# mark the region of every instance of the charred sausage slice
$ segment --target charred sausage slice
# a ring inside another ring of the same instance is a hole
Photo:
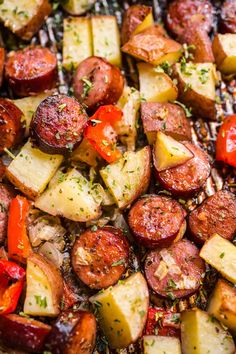
[[[138,243],[148,248],[165,247],[169,245],[177,236],[184,221],[185,211],[177,201],[167,197],[154,195],[150,195],[142,198],[134,204],[129,213],[129,225],[134,236]]]
[[[51,89],[55,86],[57,78],[57,59],[55,55],[47,48],[35,47],[28,47],[21,50],[10,53],[7,59],[5,69],[5,75],[10,87],[16,95],[21,97],[36,94],[43,91]]]
[[[4,184],[0,183],[0,243],[4,243],[3,242],[7,234],[7,233],[8,213],[10,204],[11,201],[14,196],[14,193],[12,189],[8,186]]]
[[[169,135],[178,140],[191,140],[191,128],[189,120],[187,119],[183,108],[178,105],[169,103],[159,103],[145,102],[141,104],[141,117],[145,133],[150,137],[149,143],[153,143],[156,136],[157,131],[161,131]]]
[[[0,316],[0,337],[3,342],[8,346],[14,348],[26,351],[32,353],[42,353],[44,342],[51,329],[51,326],[35,320],[19,316],[15,314],[8,314],[10,315]]]
[[[192,195],[200,189],[203,184],[204,184],[210,173],[210,166],[208,157],[206,153],[201,149],[193,144],[189,142],[183,142],[184,145],[193,153],[194,157],[185,163],[179,166],[159,172],[156,171],[156,176],[161,185],[165,188],[171,192],[176,195],[188,196]]]
[[[181,36],[186,29],[188,24],[193,22],[198,24],[198,26],[202,28],[208,32],[211,30],[213,22],[213,7],[210,1],[206,0],[175,0],[169,4],[167,15],[167,26],[172,33],[177,36]]]
[[[80,311],[75,312],[71,311],[67,311],[62,313],[59,318],[54,325],[45,345],[46,349],[49,350],[53,354],[91,354],[95,345],[96,333],[96,320],[93,314],[86,311]]]
[[[91,288],[100,289],[114,285],[120,278],[126,269],[129,255],[129,246],[127,241],[121,230],[110,226],[97,229],[96,231],[88,230],[81,235],[74,245],[72,253],[72,266],[77,276],[87,285]]]
[[[73,98],[64,95],[48,96],[38,107],[31,123],[31,135],[41,150],[47,153],[56,154],[65,153],[71,150],[78,145],[81,140],[83,131],[88,117],[81,104]]]
[[[215,233],[229,240],[232,240],[236,233],[236,197],[231,193],[227,191],[220,191],[208,198],[202,203],[202,205],[190,213],[189,220],[189,229],[191,234],[193,238],[197,243],[202,244],[207,240]]]
[[[184,239],[172,245],[168,248],[154,250],[149,253],[145,261],[145,273],[149,286],[158,294],[164,297],[168,297],[172,299],[185,297],[195,292],[199,288],[201,279],[204,275],[205,269],[204,261],[200,258],[198,249],[194,244],[187,240]]]
[[[121,31],[121,36],[122,44],[126,43],[130,38],[132,34],[135,30],[144,20],[149,13],[153,10],[149,7],[144,5],[133,5],[128,8],[124,15]]]
[[[81,102],[87,106],[89,110],[94,110],[101,105],[105,105],[112,104],[116,103],[120,97],[123,91],[124,84],[124,80],[122,75],[119,69],[102,58],[93,56],[86,59],[79,65],[75,74],[73,83],[74,93],[75,97]]]
[[[23,115],[22,111],[12,102],[6,99],[0,98],[0,153],[2,153],[6,147],[8,149],[15,146],[20,142],[23,137],[24,129],[21,123],[21,119]]]
[[[223,33],[236,33],[236,4],[235,0],[226,0],[221,8],[221,17],[220,28]]]

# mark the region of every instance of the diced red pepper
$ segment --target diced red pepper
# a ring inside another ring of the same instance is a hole
[[[167,311],[161,308],[152,308],[150,307],[148,311],[148,315],[146,324],[145,333],[147,335],[154,335],[167,336],[180,337],[180,317],[178,313],[170,312],[172,311]]]
[[[119,159],[122,155],[120,151],[116,147],[117,136],[114,126],[115,128],[116,123],[121,120],[123,112],[118,108],[111,105],[106,106],[101,106],[89,120],[88,125],[85,129],[84,135],[96,150],[106,161],[110,163],[114,162]]]
[[[31,247],[27,233],[26,224],[26,217],[28,213],[30,205],[27,199],[19,195],[11,201],[9,212],[8,225],[8,254],[10,258],[17,260],[24,263],[31,252],[32,251]]]
[[[21,267],[15,263],[4,259],[0,259],[0,314],[7,314],[15,311],[20,296],[24,285],[25,274],[25,270]]]
[[[216,144],[216,160],[225,162],[226,163],[232,166],[236,167],[236,114],[229,116],[224,122],[221,127],[218,134]]]

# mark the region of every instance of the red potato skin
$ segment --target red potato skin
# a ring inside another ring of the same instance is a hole
[[[0,183],[0,244],[3,243],[7,235],[8,215],[10,203],[11,201],[14,197],[15,196],[12,188],[2,183]]]
[[[183,164],[179,166],[172,168],[159,172],[155,169],[155,175],[157,179],[163,187],[172,193],[173,195],[186,197],[194,195],[203,185],[206,181],[209,176],[210,172],[210,167],[208,155],[201,149],[193,144],[189,142],[183,142],[186,148],[187,148],[193,153],[194,157]]]
[[[213,7],[209,0],[175,0],[171,2],[168,8],[166,21],[167,27],[174,35],[178,36],[182,35],[188,25],[191,25],[191,23],[197,23],[197,25],[205,30],[205,31],[210,32],[213,22]]]
[[[165,297],[169,297],[168,293],[171,292],[175,298],[182,298],[187,296],[197,291],[200,285],[202,277],[205,271],[205,266],[204,262],[200,257],[198,248],[188,240],[184,239],[173,244],[167,249],[181,270],[181,275],[175,274],[168,274],[161,280],[154,275],[159,265],[162,258],[160,254],[161,249],[152,250],[147,256],[145,263],[145,273],[147,281],[152,290],[161,296]],[[181,280],[182,275],[186,275],[197,280],[196,287],[189,289],[176,289],[176,291],[174,287],[169,287],[168,281],[172,279],[175,283]]]
[[[20,350],[24,350],[31,353],[41,353],[46,339],[51,330],[51,326],[50,326],[38,321],[19,316],[15,314],[6,315],[0,316],[0,337],[4,344],[10,347],[15,348]]]
[[[59,318],[54,325],[45,345],[45,350],[49,350],[53,354],[92,354],[95,345],[96,333],[96,320],[93,314],[86,311],[80,310],[76,312],[70,311],[66,311],[61,314]]]
[[[3,153],[5,148],[9,149],[19,144],[23,138],[24,134],[24,129],[21,123],[21,119],[23,115],[22,111],[12,102],[6,99],[0,98],[0,153]]]
[[[30,132],[31,136],[41,150],[47,153],[56,154],[60,153],[65,154],[77,146],[81,142],[83,130],[87,122],[88,117],[82,105],[78,101],[71,97],[63,95],[48,96],[43,102],[41,102],[36,111],[32,120]]]
[[[178,140],[191,140],[191,128],[189,120],[186,117],[184,110],[178,105],[170,103],[159,103],[145,102],[141,104],[141,117],[145,133],[150,132],[156,132],[161,131],[168,135],[169,135]]]
[[[190,51],[193,55],[192,61],[195,63],[206,63],[210,62],[214,63],[215,61],[214,55],[212,49],[212,44],[209,36],[206,30],[205,30],[197,24],[190,24],[179,38],[180,42],[184,44],[185,43],[189,45],[194,45],[195,48],[190,50]]]
[[[44,91],[49,90],[55,87],[57,79],[57,60],[56,55],[51,52],[48,48],[36,47],[28,47],[15,52],[11,52],[8,56],[5,67],[5,76],[8,82],[8,83],[15,95],[22,97],[37,94]]]
[[[93,56],[86,59],[80,63],[77,69],[73,81],[74,96],[82,103],[86,105],[89,111],[95,111],[99,106],[104,105],[115,104],[120,97],[123,91],[124,83],[124,79],[120,71],[120,69],[113,65],[103,58]],[[85,94],[84,85],[86,85],[83,79],[85,78],[92,83],[92,87],[88,91],[86,95]]]
[[[162,196],[150,195],[142,198],[133,205],[129,213],[128,221],[132,232],[137,242],[147,248],[166,247],[174,241],[184,221],[185,214],[186,214],[184,210],[178,202],[170,198]]]
[[[221,8],[221,12],[220,31],[222,33],[236,33],[236,4],[235,0],[225,0],[222,7]]]
[[[2,86],[3,78],[4,69],[5,61],[5,50],[4,48],[0,48],[0,87]]]
[[[125,12],[122,24],[121,33],[121,38],[122,44],[126,43],[130,38],[132,34],[135,30],[144,20],[148,14],[152,12],[152,8],[144,5],[141,5],[137,4],[139,5],[134,5],[129,7],[127,11]]]
[[[202,245],[206,241],[214,234],[216,233],[228,240],[232,240],[236,233],[236,197],[231,193],[227,191],[219,191],[212,196],[206,199],[200,206],[190,213],[188,223],[190,233],[192,237],[195,242]]]
[[[72,259],[72,266],[76,274],[80,279],[84,283],[92,289],[99,289],[106,288],[115,284],[120,278],[126,269],[128,263],[129,251],[129,246],[127,241],[121,230],[110,226],[106,226],[95,231],[89,230],[85,231],[77,240],[73,248],[71,257]],[[87,263],[82,265],[81,261],[78,257],[78,249],[82,247],[87,252],[89,253],[90,259]],[[114,265],[121,260],[121,264]]]

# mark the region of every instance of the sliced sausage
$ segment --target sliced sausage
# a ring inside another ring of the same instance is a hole
[[[48,48],[34,47],[28,47],[21,50],[10,53],[6,61],[5,70],[5,75],[10,87],[16,95],[21,97],[36,94],[43,91],[52,89],[55,86],[57,78],[57,59],[55,55]]]
[[[210,32],[213,22],[213,12],[214,10],[212,4],[207,0],[174,0],[169,6],[167,12],[167,18],[166,20],[168,29],[175,35],[178,36],[182,35],[188,25],[194,22],[198,24],[198,26],[204,29],[205,31]]]
[[[74,93],[75,97],[81,102],[87,106],[89,110],[94,110],[101,105],[113,104],[117,102],[123,92],[124,82],[123,76],[118,68],[111,64],[106,60],[102,58],[93,56],[86,59],[79,65],[75,74],[73,83]]]
[[[185,211],[178,202],[170,198],[164,196],[150,195],[142,198],[133,205],[129,213],[128,222],[129,220],[129,225],[134,236],[138,243],[148,248],[165,247],[169,245],[177,236],[184,221]]]
[[[161,185],[166,189],[176,195],[188,196],[192,195],[200,189],[203,184],[204,184],[210,173],[210,167],[208,155],[204,151],[198,147],[189,142],[183,142],[184,145],[193,153],[194,157],[185,163],[179,166],[159,172],[155,171],[156,176]]]
[[[199,288],[201,280],[204,275],[205,269],[204,261],[200,257],[198,248],[188,240],[184,239],[173,244],[168,248],[154,250],[149,253],[145,261],[145,274],[149,285],[152,289],[154,291],[161,296],[173,299],[185,297],[195,292]]]
[[[152,12],[152,8],[144,5],[140,5],[138,4],[139,5],[134,5],[129,7],[127,11],[125,12],[122,25],[121,32],[121,39],[123,45],[125,43],[130,39],[131,35],[135,30],[144,20],[146,18],[148,14]]]
[[[236,4],[235,0],[225,0],[221,9],[221,15],[220,28],[221,32],[226,33],[236,33]]]
[[[1,87],[3,79],[4,66],[5,62],[5,50],[4,48],[0,48],[0,87]]]
[[[42,353],[44,342],[51,329],[51,326],[35,320],[13,314],[8,314],[10,315],[0,316],[0,337],[3,343],[10,347],[26,351],[32,353]]]
[[[12,189],[8,186],[4,184],[0,183],[0,243],[3,243],[7,234],[8,215],[10,203],[12,199],[13,197],[14,199],[14,193]]]
[[[207,240],[214,234],[216,233],[228,240],[232,240],[236,233],[236,197],[231,193],[227,191],[220,191],[208,198],[202,203],[200,207],[191,212],[189,216],[189,229],[192,236],[194,240],[200,244],[202,244]]]
[[[92,354],[95,345],[96,333],[96,320],[93,314],[86,311],[81,310],[76,312],[70,311],[66,311],[62,313],[54,325],[45,345],[45,348],[53,354]]]
[[[196,63],[214,62],[215,60],[214,55],[212,49],[212,43],[208,34],[204,29],[197,24],[192,24],[191,22],[191,24],[187,26],[185,31],[183,33],[179,38],[179,40],[182,44],[186,43],[195,47],[189,50],[191,53],[193,57],[189,59]]]
[[[126,269],[129,255],[129,246],[127,241],[121,230],[110,226],[97,229],[96,231],[88,230],[83,233],[75,243],[72,253],[72,266],[77,276],[87,285],[91,288],[100,289],[114,285],[120,278]]]
[[[170,135],[177,140],[191,140],[191,128],[189,120],[187,119],[183,108],[178,105],[170,103],[159,103],[145,102],[141,104],[141,117],[144,129],[144,131],[148,138],[149,143],[153,144],[156,138],[156,132],[161,131],[168,135]]]
[[[48,96],[38,107],[31,123],[31,128],[30,132],[32,137],[36,142],[40,149],[45,152],[54,154],[61,153],[65,153],[71,150],[78,145],[81,140],[84,127],[85,127],[88,117],[82,105],[73,98],[64,95]]]
[[[24,134],[24,129],[21,123],[21,119],[23,115],[22,111],[12,102],[6,99],[0,98],[0,153],[4,152],[4,148],[8,149],[13,147],[20,143],[23,138]]]

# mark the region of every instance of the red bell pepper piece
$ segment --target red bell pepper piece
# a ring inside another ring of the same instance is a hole
[[[30,243],[28,237],[26,227],[26,217],[29,210],[30,205],[27,199],[19,195],[11,201],[9,212],[8,225],[8,254],[10,258],[17,260],[24,263],[26,259],[32,251]]]
[[[64,281],[63,282],[63,295],[62,300],[63,310],[66,310],[70,308],[77,303],[78,303],[78,297],[74,292],[70,285]]]
[[[101,106],[89,120],[88,122],[88,126],[85,128],[84,135],[91,144],[96,150],[106,161],[110,163],[114,162],[119,159],[122,155],[120,151],[116,147],[117,135],[115,130],[115,126],[118,121],[122,119],[122,111],[118,108],[112,105],[105,106]]]
[[[15,263],[4,259],[0,259],[0,314],[7,314],[15,311],[20,296],[23,288],[25,275],[25,270],[21,267]]]
[[[218,134],[216,144],[216,160],[225,162],[226,163],[232,166],[236,167],[236,114],[229,116],[224,122],[221,127]]]
[[[147,335],[154,335],[167,336],[180,337],[180,317],[178,313],[170,312],[172,311],[167,311],[161,308],[152,308],[150,307],[148,311],[148,315],[146,324],[145,333]]]

